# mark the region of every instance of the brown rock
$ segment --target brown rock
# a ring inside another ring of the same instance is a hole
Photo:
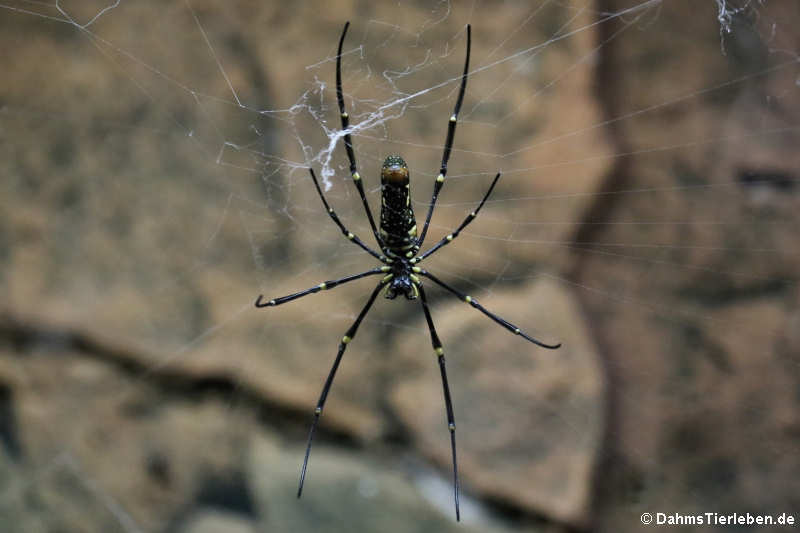
[[[497,291],[479,299],[483,306],[497,312],[533,336],[552,342],[556,337],[564,346],[552,351],[539,348],[508,332],[469,306],[456,302],[437,305],[432,313],[448,360],[448,378],[455,408],[460,472],[465,493],[476,493],[516,505],[563,523],[584,524],[588,518],[593,473],[604,425],[603,384],[597,354],[578,309],[568,290],[552,279],[545,278],[522,289]],[[445,472],[451,469],[450,448],[438,366],[429,346],[422,352],[399,344],[394,350],[415,362],[415,372],[401,381],[392,395],[393,405],[425,454],[432,456]]]

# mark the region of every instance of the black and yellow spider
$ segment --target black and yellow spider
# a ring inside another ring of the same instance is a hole
[[[456,456],[455,425],[452,405],[446,374],[444,353],[430,313],[421,277],[426,278],[453,294],[511,332],[541,347],[555,349],[561,345],[546,344],[526,334],[513,324],[486,309],[473,298],[452,287],[418,265],[429,256],[454,240],[465,227],[474,220],[491,193],[500,176],[498,172],[477,208],[468,215],[456,230],[446,236],[424,253],[418,254],[425,239],[437,198],[445,179],[459,112],[465,92],[468,75],[471,40],[471,30],[468,24],[466,56],[458,98],[449,122],[440,171],[434,183],[432,198],[422,230],[418,235],[416,220],[410,199],[409,171],[405,162],[398,154],[385,158],[381,172],[381,187],[382,201],[380,229],[377,229],[357,167],[349,129],[349,117],[345,109],[341,76],[341,59],[343,43],[349,26],[347,21],[339,41],[336,68],[336,90],[344,137],[344,144],[350,165],[351,176],[361,198],[372,231],[382,253],[375,251],[345,227],[326,200],[313,169],[308,168],[317,191],[328,214],[345,236],[381,262],[383,266],[335,280],[326,281],[307,290],[266,301],[261,294],[255,303],[258,308],[275,306],[352,281],[374,275],[383,275],[356,319],[341,340],[335,360],[326,380],[315,409],[300,477],[297,497],[301,496],[314,433],[335,375],[347,346],[355,336],[359,326],[382,289],[386,298],[393,299],[402,294],[409,300],[420,299],[433,346],[440,368],[452,451],[456,518],[460,521],[459,498],[459,485]]]

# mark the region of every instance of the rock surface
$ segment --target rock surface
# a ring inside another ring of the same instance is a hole
[[[576,304],[562,286],[545,277],[524,291],[498,291],[485,298],[476,296],[481,304],[507,317],[530,334],[552,343],[551,332],[557,331],[563,347],[553,351],[541,349],[504,330],[468,305],[439,298],[434,318],[445,349],[451,393],[455,407],[459,466],[465,490],[500,496],[504,500],[554,518],[561,522],[584,526],[589,520],[592,478],[604,430],[604,387],[597,353]],[[394,349],[416,367],[412,379],[403,381],[395,390],[392,398],[402,421],[409,426],[423,453],[434,457],[444,472],[451,471],[451,454],[438,364],[430,348],[416,353],[400,343]]]
[[[292,524],[313,530],[322,515],[348,530],[366,530],[390,515],[398,530],[639,531],[642,511],[783,511],[798,508],[797,407],[800,308],[798,226],[798,8],[795,3],[753,2],[729,20],[718,15],[716,2],[583,2],[390,4],[208,2],[120,2],[114,5],[14,2],[0,8],[0,176],[0,531],[273,531]],[[336,44],[345,19],[352,22],[344,49],[345,97],[354,125],[385,112],[382,126],[354,131],[356,153],[373,210],[379,206],[378,169],[387,151],[400,152],[411,165],[414,207],[420,220],[427,207],[463,60],[466,23],[473,24],[472,71],[448,175],[431,228],[429,244],[460,224],[499,169],[504,175],[476,222],[425,266],[532,334],[565,344],[554,353],[531,346],[432,287],[433,314],[445,346],[458,427],[465,524],[455,526],[449,496],[450,459],[440,381],[418,303],[379,301],[348,348],[320,424],[307,492],[298,503],[293,488],[310,417],[342,335],[362,307],[372,281],[357,282],[274,309],[254,310],[256,295],[278,296],[371,267],[373,262],[343,238],[324,212],[305,169],[311,164],[327,182],[329,199],[348,228],[364,237],[370,234],[340,143],[326,161],[327,131],[338,127],[333,81]],[[84,29],[59,20],[67,14]]]

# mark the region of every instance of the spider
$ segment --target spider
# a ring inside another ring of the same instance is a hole
[[[381,290],[386,298],[393,299],[400,295],[409,300],[420,299],[435,354],[440,368],[452,455],[456,520],[460,520],[459,497],[459,482],[456,457],[455,424],[452,403],[446,374],[444,351],[433,322],[421,277],[426,278],[470,305],[509,331],[538,346],[549,349],[558,349],[560,344],[551,345],[533,338],[508,321],[483,307],[476,299],[459,291],[418,265],[428,257],[456,239],[462,230],[474,220],[492,192],[501,175],[497,173],[487,191],[475,210],[469,213],[457,229],[444,237],[428,250],[420,254],[439,193],[445,181],[459,113],[467,85],[471,42],[471,27],[467,25],[466,57],[459,92],[453,113],[450,117],[440,170],[434,183],[432,198],[421,233],[417,233],[417,225],[410,199],[409,169],[401,156],[391,155],[386,158],[381,169],[381,200],[380,229],[376,226],[357,167],[349,128],[349,116],[345,108],[342,86],[341,64],[342,48],[349,26],[347,21],[339,40],[336,67],[336,93],[351,176],[362,201],[372,232],[380,250],[376,251],[347,229],[327,201],[313,169],[308,169],[324,208],[344,236],[381,262],[383,266],[338,279],[326,281],[303,291],[269,300],[260,295],[255,303],[256,308],[273,307],[356,280],[375,275],[383,275],[356,319],[341,339],[336,356],[315,408],[300,476],[297,497],[301,497],[314,434],[336,373],[345,351]]]

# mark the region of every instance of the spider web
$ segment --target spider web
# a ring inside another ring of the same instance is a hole
[[[348,228],[368,242],[371,231],[348,171],[335,95],[336,46],[345,20],[351,21],[342,56],[344,92],[358,165],[374,215],[380,207],[379,168],[385,156],[398,152],[409,164],[417,220],[426,213],[463,67],[467,23],[473,34],[470,76],[445,186],[439,198],[426,247],[453,230],[477,204],[497,171],[501,181],[474,223],[425,266],[537,338],[565,345],[553,353],[530,346],[443,292],[428,290],[445,351],[456,413],[465,528],[486,531],[582,527],[639,531],[641,513],[782,513],[796,509],[798,342],[797,146],[800,123],[798,8],[770,1],[565,1],[393,4],[356,11],[343,3],[282,6],[252,2],[11,2],[0,3],[4,49],[0,120],[3,174],[2,277],[5,293],[0,382],[0,527],[4,531],[84,531],[317,530],[320,522],[346,530],[440,531],[455,528],[441,381],[418,303],[378,299],[344,356],[315,441],[303,500],[293,498],[310,415],[340,339],[372,289],[368,279],[273,309],[255,310],[256,296],[278,297],[373,267],[374,261],[342,237],[323,209],[306,169],[315,168],[329,201]]]

